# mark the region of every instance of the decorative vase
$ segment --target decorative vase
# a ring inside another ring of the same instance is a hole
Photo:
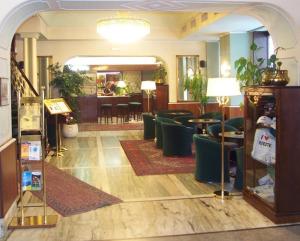
[[[277,69],[274,71],[270,70],[266,70],[263,74],[262,83],[264,85],[268,85],[283,86],[287,85],[289,82],[288,72],[287,70],[283,70]]]
[[[72,138],[77,136],[78,132],[78,124],[76,123],[74,124],[63,124],[62,131],[63,136],[67,138]]]
[[[157,79],[155,80],[156,84],[160,84],[160,85],[164,84],[164,83],[163,79]]]

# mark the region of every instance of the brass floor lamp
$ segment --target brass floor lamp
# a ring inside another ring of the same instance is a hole
[[[209,78],[208,81],[207,92],[207,96],[216,97],[220,107],[221,107],[222,111],[222,117],[221,128],[222,132],[221,139],[221,190],[216,191],[215,193],[216,195],[221,197],[223,201],[224,197],[229,195],[229,191],[225,191],[224,182],[224,115],[225,117],[224,107],[228,104],[230,96],[234,96],[241,95],[239,85],[235,78]]]
[[[141,86],[141,90],[144,90],[146,92],[148,99],[148,106],[147,104],[148,108],[148,114],[150,111],[150,97],[151,91],[155,90],[156,89],[156,85],[155,81],[147,80],[146,81],[142,81]]]

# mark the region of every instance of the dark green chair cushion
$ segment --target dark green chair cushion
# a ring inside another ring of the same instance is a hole
[[[153,114],[143,113],[142,115],[143,119],[144,129],[144,138],[145,140],[150,139],[154,139],[155,137],[155,116],[151,115]]]
[[[244,147],[240,147],[235,149],[234,150],[236,156],[237,164],[236,176],[234,184],[234,187],[239,190],[243,189],[243,172],[244,154]]]
[[[232,126],[238,129],[239,130],[243,130],[244,128],[244,118],[242,117],[235,117],[237,118],[232,118],[228,120],[225,121],[225,124],[228,125]]]
[[[214,124],[212,125],[211,125],[207,127],[207,131],[210,136],[215,138],[218,139],[220,138],[219,133],[221,133],[221,124]],[[238,131],[238,129],[232,126],[228,125],[225,124],[224,127],[224,131]]]
[[[190,116],[181,116],[173,118],[174,120],[179,122],[185,126],[188,127],[192,128],[194,133],[197,133],[197,125],[196,123],[192,123],[188,121],[195,118],[192,117]]]
[[[196,160],[195,179],[199,181],[206,182],[221,182],[221,144],[214,140],[206,137],[202,137],[201,135],[196,134],[192,137],[195,143],[196,156]],[[230,149],[225,146],[224,151],[224,181],[229,183],[229,155]]]
[[[155,133],[156,141],[156,145],[158,148],[162,148],[163,146],[163,140],[161,124],[163,122],[167,123],[171,123],[176,124],[177,122],[172,119],[168,118],[160,117],[156,117],[155,124]]]
[[[161,127],[162,125],[163,143],[163,154],[166,156],[188,156],[192,154],[192,143],[193,129],[185,126],[181,124],[176,124],[172,123],[162,122]]]

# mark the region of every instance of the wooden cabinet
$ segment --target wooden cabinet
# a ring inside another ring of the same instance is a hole
[[[15,139],[12,139],[0,147],[0,218],[4,218],[7,212],[17,198],[18,197],[17,172],[17,148]]]
[[[168,110],[169,96],[169,86],[167,85],[156,84],[156,89],[154,97],[154,111]]]
[[[247,87],[245,94],[245,104],[244,108],[245,120],[245,152],[244,175],[244,187],[243,192],[245,200],[251,204],[274,222],[280,223],[300,221],[300,161],[299,157],[300,149],[300,133],[299,129],[300,121],[300,87]]]

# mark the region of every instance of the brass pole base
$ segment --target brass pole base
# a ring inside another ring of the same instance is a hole
[[[10,229],[17,229],[36,228],[46,228],[55,227],[57,223],[58,217],[57,215],[49,215],[45,216],[42,215],[38,216],[28,216],[23,218],[23,224],[22,222],[22,218],[20,217],[14,217],[10,223],[8,227]]]
[[[66,147],[62,146],[60,147],[60,151],[67,151],[68,149]]]
[[[58,151],[59,152],[55,151],[55,153],[53,155],[57,157],[63,157],[64,156],[62,152]]]
[[[217,198],[222,198],[222,190],[218,190],[213,193],[215,194]],[[229,199],[230,197],[230,196],[229,192],[224,190],[223,193],[224,200],[225,199]]]

